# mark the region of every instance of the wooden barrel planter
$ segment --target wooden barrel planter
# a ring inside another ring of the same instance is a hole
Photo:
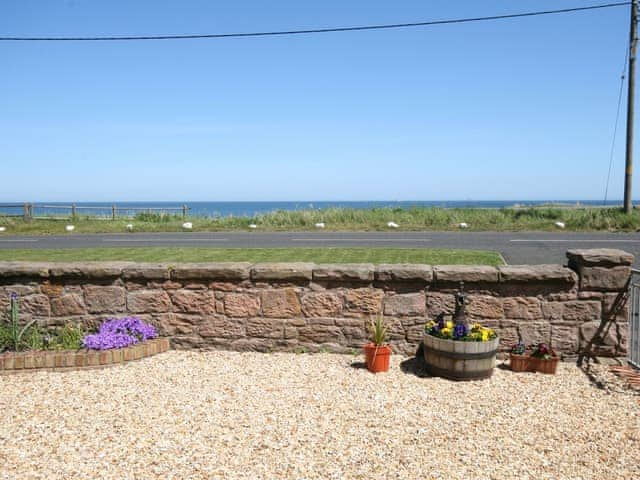
[[[499,337],[485,342],[469,342],[444,339],[426,334],[423,340],[423,349],[426,368],[430,374],[453,380],[476,380],[490,378],[496,363],[496,355],[499,343]]]

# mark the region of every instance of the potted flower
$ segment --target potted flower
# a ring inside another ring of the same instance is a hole
[[[525,354],[526,350],[526,346],[524,342],[520,339],[517,343],[512,346],[510,350],[510,366],[512,371],[517,372],[524,372],[530,370],[529,361],[529,357]]]
[[[456,296],[456,309],[453,320],[446,321],[443,313],[437,317],[437,321],[431,320],[425,326],[425,334],[423,338],[423,352],[426,370],[432,374],[454,380],[471,380],[488,378],[492,375],[496,362],[496,356],[499,343],[499,338],[495,331],[478,323],[470,325],[466,322],[465,305],[466,301],[462,281],[460,289]]]
[[[551,347],[544,343],[538,343],[533,350],[529,357],[530,367],[533,371],[549,374],[556,374],[558,364],[560,359]]]
[[[383,317],[379,314],[375,319],[371,319],[370,326],[370,332],[372,341],[363,347],[365,354],[366,365],[368,370],[374,373],[382,372],[386,372],[389,368],[390,357],[392,352],[391,348],[386,342],[388,334],[388,328]]]

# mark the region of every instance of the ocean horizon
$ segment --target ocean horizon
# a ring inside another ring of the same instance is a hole
[[[131,215],[140,210],[149,209],[181,214],[183,205],[188,206],[188,215],[199,217],[222,217],[237,216],[250,217],[281,210],[290,211],[314,209],[319,210],[330,208],[370,209],[375,208],[400,208],[404,209],[417,207],[462,208],[496,208],[537,206],[547,204],[557,204],[565,206],[613,206],[622,205],[622,200],[609,200],[605,203],[601,200],[458,200],[440,201],[436,200],[392,201],[371,200],[371,201],[195,201],[145,201],[85,202],[32,202],[34,216],[56,216],[69,215],[71,203],[75,203],[78,215],[103,216],[111,216],[111,209],[115,204],[119,215]],[[24,204],[16,202],[0,203],[0,215],[21,215]]]

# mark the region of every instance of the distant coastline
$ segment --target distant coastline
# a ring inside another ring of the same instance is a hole
[[[476,201],[472,200],[432,201],[276,201],[216,202],[202,201],[188,202],[143,201],[125,202],[74,202],[84,215],[97,216],[108,215],[107,209],[115,205],[119,212],[126,213],[127,208],[146,209],[178,208],[187,205],[189,216],[214,218],[219,217],[250,217],[279,210],[290,211],[333,208],[362,209],[383,208],[397,208],[406,209],[416,207],[461,208],[490,208],[523,207],[546,205],[569,207],[584,206],[592,207],[601,206],[620,206],[623,200],[609,200],[605,203],[601,200],[494,200]],[[70,213],[68,208],[73,202],[46,202],[34,202],[36,213],[39,205],[47,205],[46,213],[50,215],[62,215]],[[23,204],[19,202],[0,202],[0,214],[16,214]]]

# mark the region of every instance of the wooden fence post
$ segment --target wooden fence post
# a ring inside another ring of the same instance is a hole
[[[188,208],[187,205],[183,205],[182,208],[182,216],[183,220],[186,219],[187,213]]]
[[[116,220],[117,213],[116,204],[112,205],[112,220]]]
[[[74,203],[72,203],[71,208],[71,213],[72,219],[75,219],[76,217],[76,204]]]
[[[31,217],[30,219],[31,208],[29,203],[24,203],[23,208],[23,218],[25,222],[26,222],[30,221]]]

